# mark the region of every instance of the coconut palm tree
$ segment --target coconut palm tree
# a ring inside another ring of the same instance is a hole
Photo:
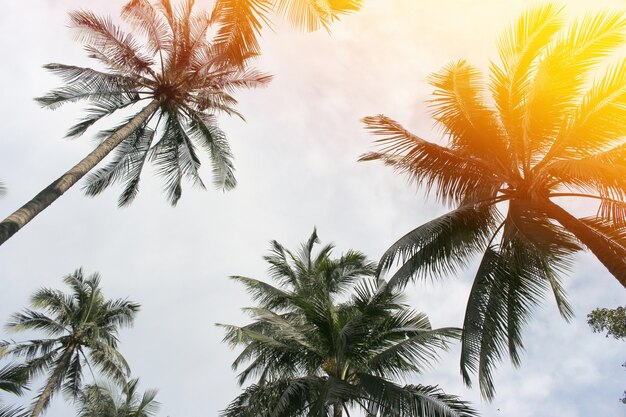
[[[149,390],[141,395],[138,390],[138,379],[131,379],[121,387],[120,393],[118,387],[107,385],[90,385],[84,388],[79,394],[77,399],[78,411],[78,417],[147,417],[154,416],[158,410],[159,404],[155,399],[157,392],[156,390]]]
[[[446,349],[450,340],[458,337],[458,328],[432,329],[426,315],[408,309],[402,302],[398,291],[388,289],[385,282],[375,279],[376,266],[357,251],[349,251],[339,258],[331,258],[332,245],[325,245],[314,255],[313,249],[318,240],[315,231],[296,255],[276,242],[272,242],[272,253],[264,259],[270,264],[270,277],[277,282],[276,286],[251,278],[232,277],[246,286],[258,305],[245,309],[253,317],[253,322],[244,326],[223,325],[226,330],[225,340],[233,346],[243,346],[243,350],[233,364],[233,369],[244,368],[239,375],[239,384],[257,380],[232,401],[223,413],[224,417],[272,416],[276,417],[348,415],[351,409],[360,409],[369,416],[470,416],[476,414],[468,404],[434,386],[398,384],[396,380],[404,380],[430,366],[437,357],[438,350]]]
[[[251,53],[256,54],[260,53],[260,46],[257,38],[260,34],[263,26],[271,26],[270,15],[273,11],[287,18],[295,27],[309,31],[314,31],[322,27],[329,32],[331,24],[343,15],[359,10],[364,0],[217,0],[215,4],[215,17],[220,23],[217,39],[226,46],[225,51],[230,58],[232,62],[238,62]]]
[[[403,286],[409,279],[453,273],[466,266],[472,256],[482,253],[466,309],[462,342],[461,369],[466,384],[471,384],[470,373],[477,373],[483,397],[490,399],[494,396],[492,374],[494,367],[508,352],[513,364],[520,365],[521,329],[547,290],[553,292],[560,312],[567,319],[573,315],[559,281],[572,262],[573,254],[586,246],[621,284],[626,286],[626,203],[626,60],[605,66],[607,59],[626,41],[626,20],[621,12],[594,13],[565,26],[562,8],[547,4],[525,12],[498,41],[501,64],[492,64],[489,85],[495,106],[487,104],[480,71],[463,60],[452,63],[430,77],[434,92],[430,103],[433,115],[448,140],[448,145],[435,144],[410,133],[397,122],[381,114],[363,119],[369,131],[379,136],[380,151],[364,155],[361,160],[382,160],[436,196],[438,200],[452,207],[452,211],[414,229],[391,246],[380,260],[380,270],[389,270],[397,260],[401,264],[390,281]],[[599,202],[599,212],[593,217],[577,217],[556,201],[563,197]]]
[[[147,39],[143,50],[131,34],[123,31],[108,18],[101,18],[88,11],[77,11],[70,14],[71,24],[84,44],[89,56],[105,67],[104,71],[55,63],[46,65],[46,69],[62,77],[66,85],[36,99],[43,107],[53,109],[68,103],[84,101],[90,104],[86,117],[69,129],[67,137],[79,137],[95,123],[121,109],[131,108],[134,113],[115,128],[101,131],[99,136],[102,141],[96,149],[0,224],[0,245],[54,201],[105,158],[111,151],[116,150],[108,163],[87,178],[86,194],[94,196],[115,182],[124,182],[124,188],[119,199],[119,206],[128,205],[138,193],[140,176],[147,161],[154,162],[157,171],[165,180],[164,190],[170,203],[175,206],[182,193],[181,181],[184,177],[200,188],[205,188],[199,173],[201,163],[198,148],[206,152],[212,161],[214,182],[217,187],[226,190],[232,189],[236,183],[233,173],[232,156],[223,132],[217,127],[215,113],[242,116],[233,108],[237,102],[232,95],[235,89],[257,87],[265,84],[272,78],[239,62],[235,65],[225,58],[222,48],[212,44],[207,37],[216,21],[207,13],[192,13],[193,0],[187,0],[175,11],[168,0],[160,0],[153,6],[146,0],[132,0],[122,9],[122,17]]]
[[[118,382],[124,382],[129,372],[129,366],[117,348],[118,342],[117,332],[120,327],[131,326],[140,305],[124,299],[106,300],[102,294],[98,273],[85,278],[81,269],[65,277],[64,282],[73,290],[69,295],[57,290],[44,288],[35,292],[31,299],[31,304],[36,310],[27,309],[20,313],[14,314],[8,324],[9,329],[15,331],[38,331],[46,334],[46,338],[8,344],[7,354],[25,358],[23,369],[30,379],[39,375],[45,375],[46,382],[33,404],[31,417],[38,417],[49,403],[55,393],[62,389],[66,394],[75,397],[82,387],[83,375],[86,365],[92,373],[95,369]]]

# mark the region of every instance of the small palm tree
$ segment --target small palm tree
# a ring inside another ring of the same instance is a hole
[[[592,75],[626,41],[626,18],[619,12],[594,13],[565,27],[562,9],[549,4],[527,11],[498,41],[502,65],[492,65],[489,89],[493,95],[495,109],[485,103],[480,71],[463,61],[454,62],[429,78],[435,89],[431,104],[434,117],[450,142],[444,147],[413,135],[395,121],[383,115],[364,118],[368,130],[380,136],[381,151],[364,155],[361,160],[382,160],[434,194],[441,201],[452,206],[453,210],[409,232],[386,251],[380,262],[380,270],[387,270],[400,258],[401,264],[390,283],[402,285],[412,278],[452,273],[465,266],[473,255],[484,253],[467,303],[462,340],[461,368],[465,383],[471,384],[470,373],[478,373],[482,395],[490,400],[494,394],[491,372],[507,351],[515,366],[520,364],[521,329],[547,290],[552,292],[562,315],[568,320],[572,314],[559,279],[570,267],[574,253],[586,246],[626,288],[626,140],[626,62],[622,59],[594,80]],[[597,216],[578,218],[553,201],[564,196],[600,202]]]
[[[314,31],[322,27],[329,32],[331,24],[343,15],[359,10],[364,0],[217,0],[215,4],[215,17],[220,22],[220,26],[217,38],[226,46],[225,51],[233,62],[239,62],[250,53],[256,54],[260,52],[258,37],[264,25],[270,26],[270,15],[272,11],[286,17],[295,27],[309,31]]]
[[[12,316],[7,328],[16,331],[32,330],[45,333],[47,338],[8,344],[7,354],[26,358],[22,367],[29,379],[44,374],[47,380],[35,401],[32,410],[31,417],[38,417],[49,403],[54,393],[62,389],[67,394],[74,397],[81,391],[85,365],[91,370],[95,368],[115,381],[124,382],[129,372],[128,364],[117,349],[118,341],[117,334],[119,327],[131,326],[140,305],[123,299],[106,300],[101,291],[98,273],[85,278],[81,269],[65,277],[64,281],[73,291],[69,294],[47,288],[41,289],[34,293],[31,299],[31,304],[36,310],[27,309]]]
[[[190,180],[196,187],[205,188],[199,173],[201,163],[197,148],[206,152],[212,161],[214,184],[227,191],[235,186],[232,158],[224,133],[217,127],[215,114],[221,112],[242,117],[233,107],[237,102],[232,94],[235,89],[256,87],[266,84],[272,78],[244,65],[251,55],[236,64],[229,61],[225,55],[226,46],[223,41],[213,44],[206,37],[217,20],[207,13],[192,14],[193,0],[184,1],[178,10],[173,10],[168,0],[160,0],[153,6],[146,0],[132,0],[123,8],[122,17],[148,40],[143,51],[132,35],[125,33],[108,18],[101,18],[85,10],[70,13],[71,26],[75,28],[90,57],[106,67],[106,71],[60,64],[49,64],[44,67],[63,78],[67,85],[37,99],[42,106],[53,109],[67,103],[85,101],[90,104],[86,117],[68,130],[67,137],[78,137],[98,121],[121,109],[131,108],[139,110],[115,128],[100,132],[101,144],[86,157],[0,224],[0,245],[95,167],[111,152],[115,152],[109,163],[92,174],[87,180],[86,193],[92,197],[116,182],[124,182],[124,188],[119,199],[119,206],[128,205],[138,193],[140,176],[147,161],[152,161],[165,181],[164,189],[169,202],[174,206],[182,195],[182,178]]]
[[[401,293],[387,289],[386,283],[375,279],[375,265],[358,252],[350,251],[338,259],[331,258],[332,245],[325,246],[314,256],[313,249],[318,240],[315,231],[296,256],[274,240],[271,255],[264,258],[270,263],[270,276],[280,285],[276,286],[251,278],[232,277],[246,286],[258,305],[245,310],[253,317],[253,322],[245,326],[222,325],[226,328],[225,342],[244,348],[233,364],[235,369],[245,366],[238,379],[241,385],[255,378],[255,382],[233,401],[223,413],[224,417],[267,417],[328,416],[340,417],[355,407],[370,416],[398,417],[403,416],[469,416],[477,414],[466,403],[434,386],[414,385],[399,385],[393,379],[404,379],[430,366],[437,357],[438,350],[447,348],[449,340],[458,337],[458,328],[432,329],[426,315],[408,309],[401,302]]]
[[[149,390],[141,395],[138,390],[138,379],[131,379],[121,387],[121,393],[117,387],[106,385],[102,386],[98,385],[90,385],[84,388],[79,394],[77,399],[78,411],[78,417],[150,417],[155,415],[159,408],[159,404],[155,399],[157,392],[156,390]]]

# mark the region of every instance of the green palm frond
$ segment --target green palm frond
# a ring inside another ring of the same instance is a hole
[[[28,385],[29,381],[27,372],[25,372],[23,367],[13,363],[9,363],[0,368],[0,391],[11,393],[17,395],[22,395],[25,389],[28,389]]]
[[[440,417],[463,417],[476,416],[479,414],[466,402],[462,401],[456,396],[445,394],[438,386],[409,385],[401,386],[371,375],[363,374],[358,376],[364,391],[368,394],[368,411],[370,415],[379,416],[403,416]]]
[[[452,274],[460,268],[466,267],[471,257],[484,249],[499,225],[498,219],[488,203],[463,206],[423,225],[408,233],[392,245],[381,257],[379,268],[381,272],[389,270],[393,265],[395,261],[400,261],[402,265],[389,280],[390,284],[404,286],[413,277],[438,276],[442,274]]]
[[[148,390],[141,394],[138,389],[139,380],[135,378],[128,381],[119,386],[114,386],[106,384],[100,385],[96,384],[86,386],[79,394],[76,401],[78,410],[78,417],[108,417],[113,416],[136,417],[150,417],[155,415],[158,411],[160,404],[156,399],[157,391],[153,389]]]

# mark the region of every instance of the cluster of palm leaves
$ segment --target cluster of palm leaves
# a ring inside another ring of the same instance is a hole
[[[233,364],[233,368],[245,368],[239,375],[240,384],[255,381],[223,411],[223,417],[272,416],[276,417],[350,415],[349,410],[359,409],[371,416],[473,416],[477,413],[457,396],[445,394],[438,386],[397,384],[393,379],[404,379],[429,367],[440,351],[447,348],[449,341],[458,337],[460,329],[448,328],[432,329],[427,316],[412,310],[402,303],[401,293],[376,278],[376,265],[367,261],[362,253],[351,251],[336,259],[331,258],[332,245],[323,246],[317,253],[313,253],[314,245],[319,242],[315,231],[296,255],[274,241],[271,254],[264,259],[270,264],[270,277],[279,285],[275,286],[259,280],[243,277],[232,277],[246,286],[256,302],[256,306],[244,309],[253,317],[253,322],[242,327],[225,324],[227,342],[234,346],[243,345],[243,349]]]
[[[155,391],[147,391],[140,400],[137,393],[137,380],[128,380],[130,368],[118,349],[118,328],[131,325],[140,305],[124,299],[106,300],[102,293],[98,273],[86,277],[80,269],[64,278],[64,283],[70,287],[71,293],[67,294],[62,291],[46,288],[36,291],[31,298],[31,304],[35,309],[27,309],[12,316],[7,326],[11,331],[33,331],[43,333],[47,337],[24,342],[2,341],[2,356],[10,356],[21,362],[11,363],[0,369],[0,390],[15,394],[22,395],[30,382],[42,377],[45,382],[28,411],[21,407],[0,406],[0,417],[40,416],[47,407],[55,394],[61,391],[69,397],[78,400],[80,415],[84,417],[105,417],[109,416],[148,417],[156,411]],[[97,385],[84,386],[85,373],[88,369],[93,377],[95,371],[121,386],[126,399],[120,402],[115,395],[115,388],[105,389]],[[113,413],[113,409],[121,410]]]
[[[314,30],[316,21],[326,27],[340,14],[359,9],[361,0],[282,0],[275,3],[269,0],[220,0],[215,3],[212,13],[203,12],[193,13],[194,0],[185,0],[176,8],[167,0],[159,0],[155,5],[146,0],[131,0],[122,9],[122,18],[144,39],[144,45],[109,19],[100,17],[88,11],[77,11],[70,14],[71,25],[87,52],[104,70],[54,63],[44,67],[61,77],[66,85],[36,99],[43,107],[53,109],[68,103],[84,102],[88,104],[86,116],[68,130],[67,136],[73,138],[83,135],[93,125],[123,109],[132,109],[132,116],[125,118],[116,126],[97,132],[101,144],[86,157],[0,224],[0,244],[4,242],[99,164],[111,153],[108,164],[91,173],[86,182],[85,191],[88,196],[97,195],[115,182],[123,182],[123,189],[118,201],[121,207],[130,204],[138,193],[141,175],[147,162],[155,163],[158,174],[165,178],[164,191],[169,202],[174,206],[181,196],[183,178],[200,188],[205,188],[200,172],[201,152],[206,153],[212,163],[214,184],[220,189],[229,190],[236,186],[232,156],[224,132],[218,128],[216,116],[221,113],[244,118],[236,109],[235,90],[263,86],[271,80],[270,76],[250,67],[249,63],[260,51],[256,37],[262,26],[260,21],[268,22],[266,12],[272,7],[288,15],[297,24]],[[208,37],[215,31],[214,40]]]
[[[247,309],[254,322],[245,326],[226,326],[226,342],[245,347],[232,366],[243,369],[238,382],[255,381],[222,412],[225,417],[341,416],[359,408],[369,416],[468,416],[477,414],[468,404],[434,386],[404,384],[397,382],[423,370],[452,339],[461,337],[461,373],[468,386],[476,373],[485,399],[494,397],[493,371],[507,354],[516,366],[520,363],[523,327],[546,293],[552,292],[561,315],[568,320],[573,315],[561,283],[577,252],[586,247],[626,288],[626,65],[623,58],[608,66],[607,62],[626,41],[626,19],[621,12],[593,13],[566,26],[562,8],[549,4],[529,10],[498,40],[500,63],[494,63],[486,85],[479,70],[462,60],[451,63],[429,78],[434,89],[431,110],[449,144],[442,145],[422,139],[384,115],[363,118],[367,128],[379,138],[380,150],[363,155],[362,160],[381,160],[436,196],[453,210],[409,232],[388,249],[377,266],[356,251],[332,260],[330,244],[314,255],[315,232],[296,255],[275,242],[268,260],[276,286],[250,278],[238,277],[259,305]],[[151,162],[164,180],[164,195],[173,206],[181,198],[183,180],[205,189],[200,172],[202,152],[211,161],[215,186],[226,191],[236,186],[233,159],[224,133],[217,124],[218,114],[243,117],[236,109],[235,90],[266,85],[272,78],[249,65],[260,50],[258,36],[273,10],[304,29],[328,28],[340,15],[360,9],[362,0],[216,0],[211,13],[194,13],[194,0],[184,0],[176,8],[167,0],[129,0],[121,15],[145,44],[108,19],[86,11],[72,12],[71,25],[100,69],[52,63],[45,67],[62,78],[64,85],[37,99],[41,106],[53,109],[68,103],[87,102],[86,116],[68,130],[67,137],[79,137],[108,117],[124,112],[131,114],[113,127],[96,133],[100,143],[95,150],[0,224],[0,245],[86,175],[85,194],[95,196],[117,182],[122,184],[119,206],[129,205],[136,197],[144,168]],[[0,406],[0,417],[22,415],[39,416],[59,390],[76,399],[82,416],[148,416],[156,411],[155,391],[138,394],[138,380],[129,380],[129,366],[117,349],[117,329],[131,324],[139,305],[123,300],[108,301],[102,296],[97,275],[85,278],[80,270],[65,279],[73,294],[44,288],[33,295],[33,309],[12,316],[10,329],[43,331],[47,337],[26,342],[2,342],[0,353],[22,360],[0,369],[0,390],[21,395],[35,377],[46,379],[30,410]],[[426,316],[403,305],[400,292],[411,280],[459,273],[476,255],[482,255],[468,299],[463,328],[432,329]],[[577,217],[555,202],[564,196],[596,201],[598,210],[595,216]],[[85,367],[98,371],[123,387],[121,396],[103,385],[83,385]],[[392,271],[388,283],[380,277]]]
[[[389,248],[380,261],[380,272],[388,271],[397,260],[401,264],[390,279],[390,285],[404,286],[409,280],[460,272],[474,255],[482,254],[468,300],[463,326],[461,368],[465,383],[471,384],[471,373],[477,373],[483,397],[494,398],[493,369],[507,353],[514,364],[519,366],[523,326],[547,292],[553,293],[561,315],[567,320],[573,315],[560,281],[572,264],[574,254],[585,246],[601,261],[615,278],[626,287],[626,143],[626,62],[622,59],[607,67],[607,62],[626,41],[626,18],[619,12],[600,12],[565,25],[562,8],[549,4],[528,11],[499,39],[498,50],[502,63],[492,65],[488,86],[484,86],[480,71],[463,60],[452,63],[430,77],[434,92],[430,110],[449,142],[444,146],[419,138],[385,115],[366,117],[363,121],[372,133],[383,137],[377,141],[381,149],[363,156],[361,160],[382,160],[433,194],[453,210],[409,232]],[[553,201],[561,197],[574,197],[600,202],[595,216],[578,218]],[[492,94],[495,107],[486,104],[486,88]]]

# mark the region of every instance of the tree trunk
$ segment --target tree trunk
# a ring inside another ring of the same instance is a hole
[[[341,400],[337,400],[333,405],[333,417],[342,417],[343,413],[343,410],[344,406],[342,401]]]
[[[39,416],[46,406],[54,390],[58,386],[63,372],[64,372],[66,363],[70,360],[75,347],[72,345],[67,347],[67,348],[60,359],[53,373],[48,380],[43,390],[39,396],[33,408],[31,417],[39,417]]]
[[[93,168],[135,130],[149,118],[158,108],[159,102],[154,100],[123,127],[118,130],[101,143],[98,147],[72,168],[44,189],[31,200],[0,223],[0,245],[2,244],[64,193]]]
[[[575,235],[577,239],[585,245],[620,283],[626,289],[626,254],[623,248],[618,245],[605,236],[597,232],[588,226],[559,206],[548,200],[547,199],[544,203],[548,216],[559,222],[563,227]]]

